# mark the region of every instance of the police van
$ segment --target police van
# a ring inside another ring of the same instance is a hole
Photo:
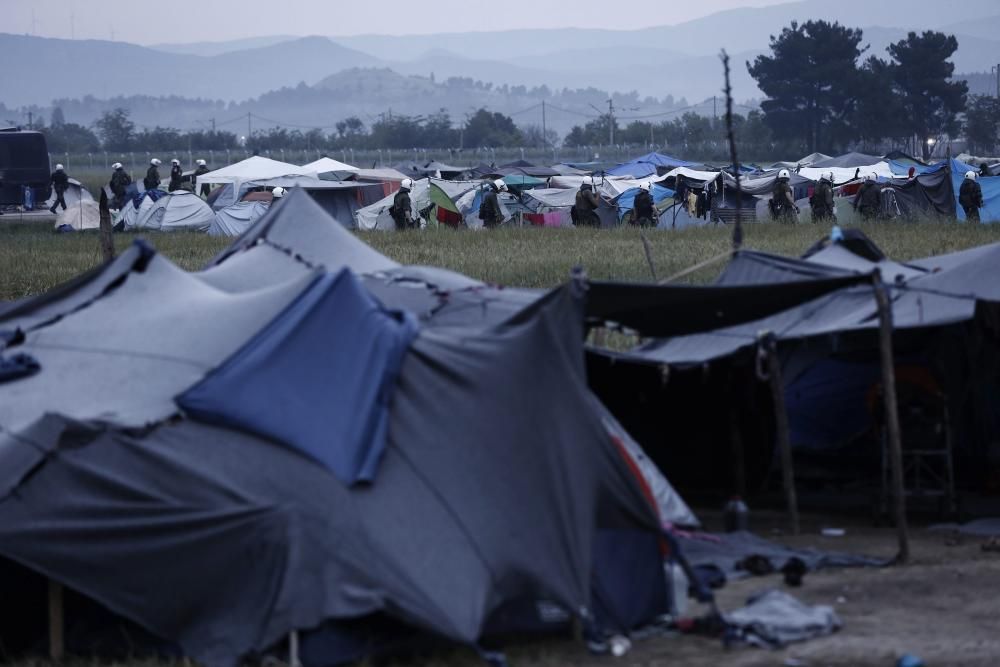
[[[46,139],[41,132],[23,130],[15,128],[0,128],[0,206],[21,205],[25,202],[24,186],[33,189],[33,202],[44,202],[50,195],[50,162]]]

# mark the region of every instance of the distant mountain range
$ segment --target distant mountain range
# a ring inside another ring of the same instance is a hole
[[[734,9],[678,25],[627,31],[567,29],[396,36],[365,35],[335,38],[317,37],[262,36],[227,42],[146,46],[94,40],[62,40],[0,34],[0,59],[19,66],[0,68],[0,102],[10,108],[50,105],[55,98],[155,96],[207,100],[194,106],[233,111],[266,103],[270,113],[302,119],[303,112],[290,97],[284,106],[274,104],[274,91],[320,84],[329,92],[334,81],[343,98],[336,104],[300,122],[327,126],[349,113],[378,114],[389,104],[403,108],[410,103],[406,87],[434,90],[435,103],[460,117],[472,108],[516,109],[525,99],[519,87],[546,87],[551,91],[590,89],[598,105],[605,104],[608,92],[635,93],[634,114],[658,113],[682,97],[694,103],[717,95],[722,86],[722,69],[718,56],[723,47],[732,55],[734,93],[738,101],[748,101],[760,95],[744,64],[767,50],[769,38],[793,21],[820,18],[863,29],[870,54],[885,56],[885,46],[904,37],[908,30],[938,29],[956,34],[961,45],[954,58],[957,72],[986,72],[1000,60],[1000,4],[995,0],[967,0],[943,8],[939,0],[909,0],[904,3],[874,3],[869,0],[805,0],[767,7]],[[434,88],[451,76],[493,83],[491,91],[479,86],[467,90]],[[178,126],[195,113],[167,116],[164,110],[163,122]],[[384,69],[399,75],[388,83]],[[372,88],[379,80],[385,89],[376,94]],[[506,96],[494,92],[506,83]],[[392,100],[387,90],[401,95]]]

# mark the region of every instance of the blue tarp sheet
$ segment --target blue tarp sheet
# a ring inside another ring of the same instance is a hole
[[[639,191],[639,188],[633,188],[624,192],[617,198],[618,214],[619,221],[623,219],[626,214],[634,208],[634,200]],[[665,199],[672,198],[675,194],[673,190],[654,183],[651,192],[655,204],[658,204]]]
[[[936,172],[947,167],[947,162],[943,161],[932,165],[927,165],[911,164],[894,160],[889,160],[888,163],[893,173],[899,175],[905,176],[909,174],[909,169],[913,166],[917,175]]]
[[[980,218],[983,223],[1000,222],[1000,176],[993,177],[980,177],[978,181],[982,190],[984,202],[984,207],[980,209]],[[952,159],[951,164],[952,180],[956,198],[956,213],[959,220],[965,220],[965,212],[958,203],[959,194],[965,172],[979,170],[959,161]]]
[[[377,303],[347,268],[337,274],[323,274],[279,316],[244,347],[194,387],[177,398],[178,405],[195,419],[248,431],[282,443],[327,467],[345,484],[373,480],[386,443],[390,402],[399,369],[417,329],[416,319],[408,313],[390,312]]]
[[[617,166],[606,171],[606,175],[619,176],[630,176],[634,178],[643,178],[657,174],[657,167],[672,169],[678,167],[691,167],[698,166],[697,163],[687,162],[674,157],[653,152]]]

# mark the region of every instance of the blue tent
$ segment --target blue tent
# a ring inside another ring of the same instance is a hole
[[[629,162],[623,163],[604,172],[608,175],[617,176],[630,176],[634,178],[642,178],[658,174],[658,168],[672,169],[679,167],[696,167],[699,163],[692,163],[670,156],[653,152],[646,155],[636,158]]]
[[[625,215],[634,208],[634,200],[639,191],[639,188],[631,188],[617,197],[618,215],[619,222],[624,219]],[[666,199],[674,197],[674,191],[658,184],[653,184],[651,192],[655,205]]]
[[[995,177],[981,177],[978,181],[982,189],[984,202],[984,207],[980,209],[980,217],[982,222],[1000,222],[1000,176]],[[956,198],[956,213],[959,220],[966,220],[963,208],[958,203],[959,192],[965,172],[979,170],[952,158],[950,162],[954,190]]]

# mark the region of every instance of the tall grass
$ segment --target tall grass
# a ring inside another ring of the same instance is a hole
[[[512,228],[489,231],[438,229],[407,233],[362,233],[358,237],[400,263],[442,266],[491,283],[524,287],[551,287],[566,280],[574,266],[582,266],[591,278],[648,282],[652,277],[637,229],[604,230]],[[54,234],[48,224],[4,224],[0,217],[0,299],[10,300],[38,294],[100,263],[98,241],[95,233]],[[870,224],[861,227],[891,258],[905,260],[1000,241],[1000,226],[955,223]],[[647,231],[655,272],[660,279],[729,251],[731,226],[702,228]],[[827,229],[813,224],[784,225],[768,223],[747,226],[744,247],[796,257],[826,233]],[[191,233],[150,234],[144,237],[166,256],[187,270],[199,269],[232,240]],[[720,263],[685,276],[680,282],[703,283],[717,276]],[[114,241],[120,249],[140,236],[133,234],[117,234]]]

